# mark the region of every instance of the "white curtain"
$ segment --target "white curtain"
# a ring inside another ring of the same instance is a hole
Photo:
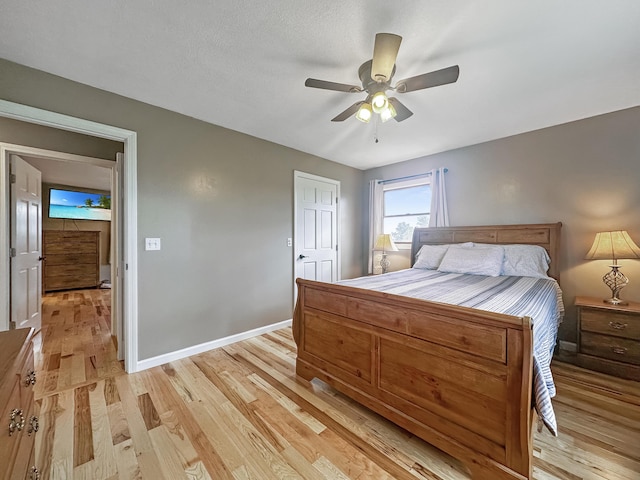
[[[449,226],[449,219],[446,195],[445,178],[445,168],[441,167],[441,168],[431,170],[431,187],[432,191],[431,200],[431,210],[429,222],[429,227],[445,227]]]
[[[373,273],[373,266],[374,254],[373,249],[378,235],[383,233],[383,185],[379,179],[370,180],[369,203],[369,246],[368,250],[369,254],[368,273]]]

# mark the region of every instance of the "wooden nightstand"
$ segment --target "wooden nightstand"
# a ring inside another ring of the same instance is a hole
[[[632,302],[624,306],[605,304],[602,299],[587,297],[576,297],[575,304],[578,308],[577,316],[578,336],[578,344],[577,363],[583,367],[628,379],[640,381],[640,303]]]

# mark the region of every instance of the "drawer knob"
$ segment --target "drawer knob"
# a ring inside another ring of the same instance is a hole
[[[627,349],[623,347],[611,347],[612,352],[616,354],[623,355],[625,355],[627,351]]]
[[[35,385],[36,381],[36,374],[34,370],[29,370],[25,378],[25,386],[27,387]]]
[[[10,414],[9,431],[9,437],[16,431],[22,431],[25,425],[25,420],[23,410],[19,409],[13,409]]]
[[[40,480],[40,474],[38,469],[36,466],[32,466],[29,479],[32,480]]]
[[[34,415],[33,417],[32,415],[29,421],[28,433],[29,437],[32,433],[34,433],[38,432],[39,428],[39,421],[38,417]]]
[[[611,321],[610,320],[609,325],[612,329],[619,330],[624,330],[628,325],[628,324],[615,321]]]

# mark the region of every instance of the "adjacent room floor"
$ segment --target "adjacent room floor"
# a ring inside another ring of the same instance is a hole
[[[310,383],[295,376],[295,344],[288,328],[128,376],[116,358],[110,332],[110,290],[81,290],[44,295],[43,328],[36,346],[37,387],[35,396],[40,406],[40,428],[36,441],[36,457],[43,478],[88,479],[294,479],[469,479],[460,463],[316,380]],[[560,431],[558,438],[544,430],[536,434],[534,452],[534,479],[640,479],[640,385],[558,363],[553,369],[559,393],[554,400]]]

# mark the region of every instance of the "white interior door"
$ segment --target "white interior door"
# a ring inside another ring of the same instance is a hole
[[[42,266],[41,246],[42,230],[41,173],[34,167],[30,165],[17,155],[10,155],[11,186],[11,218],[10,222],[11,274],[11,319],[16,328],[23,328],[32,327],[39,331],[41,324]]]
[[[339,273],[338,262],[338,212],[339,182],[329,179],[295,171],[295,242],[294,246],[295,278],[301,278],[329,282],[337,281]]]

